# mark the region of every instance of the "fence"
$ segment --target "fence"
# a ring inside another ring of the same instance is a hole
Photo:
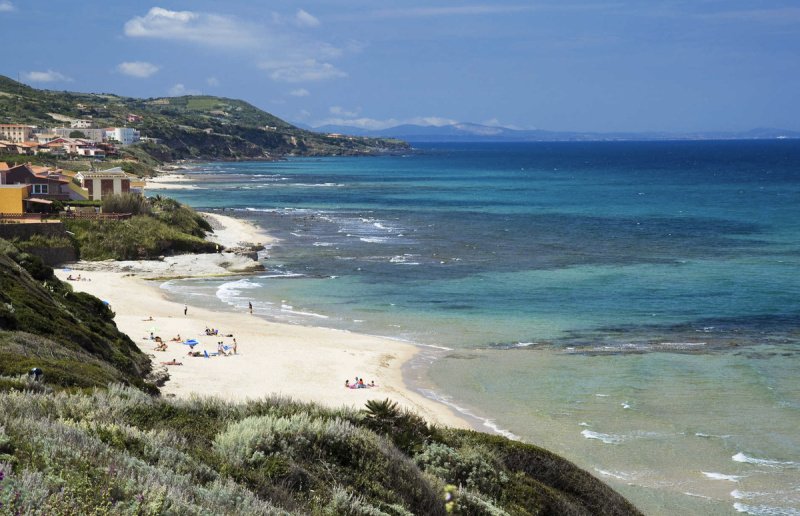
[[[111,213],[81,212],[66,212],[57,214],[57,217],[62,220],[124,220],[132,218],[132,214],[128,213],[121,214]]]

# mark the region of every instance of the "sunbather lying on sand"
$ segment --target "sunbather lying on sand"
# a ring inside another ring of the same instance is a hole
[[[161,362],[162,365],[181,365],[183,364],[175,359],[172,360],[167,362]]]

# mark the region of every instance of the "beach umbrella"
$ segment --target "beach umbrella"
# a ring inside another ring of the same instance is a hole
[[[185,341],[184,340],[183,344],[193,346],[199,344],[199,343],[200,342],[195,339],[189,339]]]
[[[107,306],[110,305],[110,302],[105,300],[103,300],[102,303]]]

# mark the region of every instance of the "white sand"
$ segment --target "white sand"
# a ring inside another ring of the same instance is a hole
[[[109,302],[116,314],[115,323],[145,352],[154,356],[154,364],[175,359],[184,365],[168,367],[171,378],[162,389],[163,394],[184,397],[195,395],[213,395],[232,400],[252,399],[271,394],[280,394],[304,401],[314,401],[333,408],[344,405],[361,408],[367,400],[388,398],[417,412],[428,421],[443,425],[469,428],[468,424],[448,408],[409,389],[403,381],[400,367],[419,351],[415,346],[387,339],[330,329],[269,322],[248,313],[216,312],[189,305],[185,316],[183,305],[166,300],[157,282],[146,281],[132,264],[126,271],[83,270],[79,262],[71,272],[55,271],[60,279],[80,273],[84,281],[70,282],[76,290],[85,291]],[[220,242],[270,242],[270,237],[246,222],[214,214],[215,221],[226,229],[217,231]],[[232,346],[233,338],[221,336],[233,333],[238,343],[238,355],[204,358],[187,356],[189,346],[169,341],[178,334],[184,339],[198,339],[197,351],[216,352],[218,340]],[[367,383],[374,380],[378,387],[363,389],[347,389],[343,387],[345,379],[353,380],[355,376],[363,377]],[[149,336],[152,328],[156,334],[169,343],[167,352],[156,352]],[[220,337],[205,336],[206,326],[220,329]]]
[[[183,174],[164,174],[156,177],[146,179],[145,192],[156,190],[191,190],[200,189],[199,185],[191,184],[184,184],[192,180]]]

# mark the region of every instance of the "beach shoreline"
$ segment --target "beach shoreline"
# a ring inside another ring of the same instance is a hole
[[[72,285],[75,290],[87,292],[109,303],[116,314],[115,322],[144,352],[153,357],[154,369],[167,367],[170,379],[162,387],[162,395],[185,398],[197,395],[214,395],[234,402],[274,395],[287,396],[299,401],[319,403],[326,406],[362,408],[369,399],[389,399],[419,414],[432,424],[472,429],[469,422],[445,405],[415,392],[404,379],[404,368],[421,350],[415,345],[386,338],[333,329],[272,322],[252,314],[245,308],[240,312],[210,310],[190,303],[186,305],[169,300],[159,286],[161,281],[171,278],[234,275],[244,272],[220,267],[220,259],[232,252],[169,258],[162,261],[78,263],[56,271],[58,277]],[[216,229],[210,240],[228,248],[247,243],[269,246],[275,239],[251,223],[215,213],[203,213]],[[346,379],[352,383],[357,375],[367,383],[375,381],[377,388],[349,389],[343,387]],[[215,356],[220,342],[232,352],[235,337],[238,352],[229,356]],[[201,357],[189,356],[190,346],[172,340],[179,335],[183,340],[194,339],[200,343],[191,348]],[[155,351],[156,343],[150,336],[162,338],[167,345],[167,351]],[[206,335],[205,328],[219,329],[219,335]],[[174,360],[183,365],[161,365]],[[81,281],[67,281],[79,275]]]

